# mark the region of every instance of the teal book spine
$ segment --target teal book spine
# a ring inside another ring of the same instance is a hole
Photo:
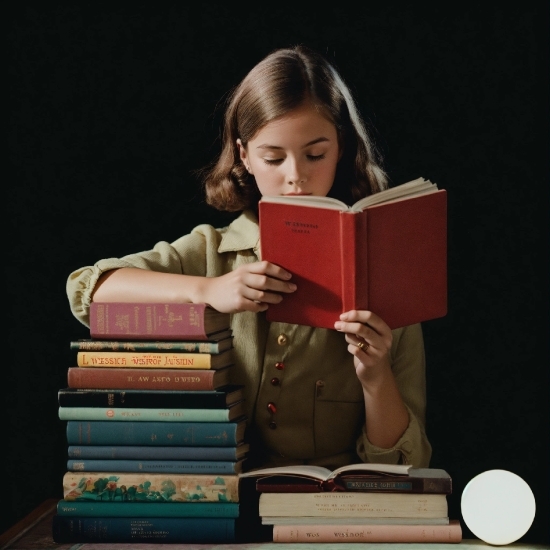
[[[108,421],[118,421],[122,422],[137,421],[144,421],[149,422],[153,421],[166,422],[230,422],[230,417],[231,409],[185,409],[139,408],[119,408],[97,407],[58,407],[58,413],[59,419],[64,421],[75,420]]]
[[[248,452],[249,446],[248,444],[231,447],[194,447],[188,446],[160,447],[140,445],[113,446],[105,445],[68,445],[68,458],[75,459],[102,459],[119,460],[123,459],[138,460],[196,460],[235,461]]]
[[[242,441],[244,437],[245,421],[237,422],[156,422],[130,421],[126,422],[116,421],[67,421],[66,433],[68,445],[145,445],[168,446],[234,446]]]
[[[232,474],[239,473],[242,469],[242,461],[233,462],[227,461],[190,461],[168,460],[110,460],[92,459],[88,460],[72,459],[67,460],[67,470],[75,472],[133,472],[183,474]]]
[[[54,514],[52,521],[52,532],[53,540],[58,543],[129,543],[133,544],[144,543],[230,543],[235,542],[235,518],[184,518],[149,517],[145,518],[127,517],[73,517]]]
[[[57,505],[57,514],[62,516],[77,517],[144,517],[197,518],[205,517],[234,518],[239,517],[239,503],[227,502],[216,503],[206,502],[195,503],[191,502],[165,503],[161,504],[145,502],[122,502],[72,501],[60,500]]]

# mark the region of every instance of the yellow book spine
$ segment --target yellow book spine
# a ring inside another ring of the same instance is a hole
[[[104,351],[100,352],[86,352],[77,352],[77,365],[80,367],[93,367],[106,368],[110,367],[121,368],[168,368],[195,369],[208,369],[212,368],[211,355],[203,353],[199,354],[187,353],[175,353],[165,352],[153,353],[115,352]]]

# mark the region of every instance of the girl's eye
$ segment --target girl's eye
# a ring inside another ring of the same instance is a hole
[[[277,165],[282,163],[283,159],[267,159],[265,158],[263,159],[264,163],[265,163],[269,165]]]
[[[308,159],[311,161],[316,161],[321,160],[325,158],[325,154],[320,154],[322,155],[307,155]]]

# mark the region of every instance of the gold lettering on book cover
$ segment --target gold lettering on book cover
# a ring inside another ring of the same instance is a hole
[[[105,307],[103,306],[98,306],[97,311],[97,317],[96,321],[97,325],[97,330],[100,334],[105,332]]]
[[[189,314],[188,321],[190,326],[200,327],[201,326],[200,317],[199,313],[195,307],[191,306],[189,309]]]
[[[153,309],[151,306],[147,306],[145,310],[146,312],[146,330],[147,334],[151,334],[153,331],[154,324],[153,315]],[[134,308],[136,309],[136,328],[138,325],[138,308]]]
[[[170,312],[166,320],[167,320],[168,326],[171,327],[177,322],[181,322],[183,319],[181,315],[179,316],[175,316],[173,312]]]
[[[115,314],[115,326],[119,328],[125,332],[129,332],[130,328],[130,322],[129,315]],[[102,333],[106,332],[104,326],[103,329],[98,331],[98,332]],[[103,307],[97,309],[100,311],[104,311]]]

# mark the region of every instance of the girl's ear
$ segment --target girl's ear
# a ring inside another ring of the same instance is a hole
[[[239,150],[239,154],[240,158],[244,165],[247,171],[252,174],[250,165],[249,165],[247,153],[246,149],[242,143],[241,139],[239,137],[236,141],[237,146]]]

